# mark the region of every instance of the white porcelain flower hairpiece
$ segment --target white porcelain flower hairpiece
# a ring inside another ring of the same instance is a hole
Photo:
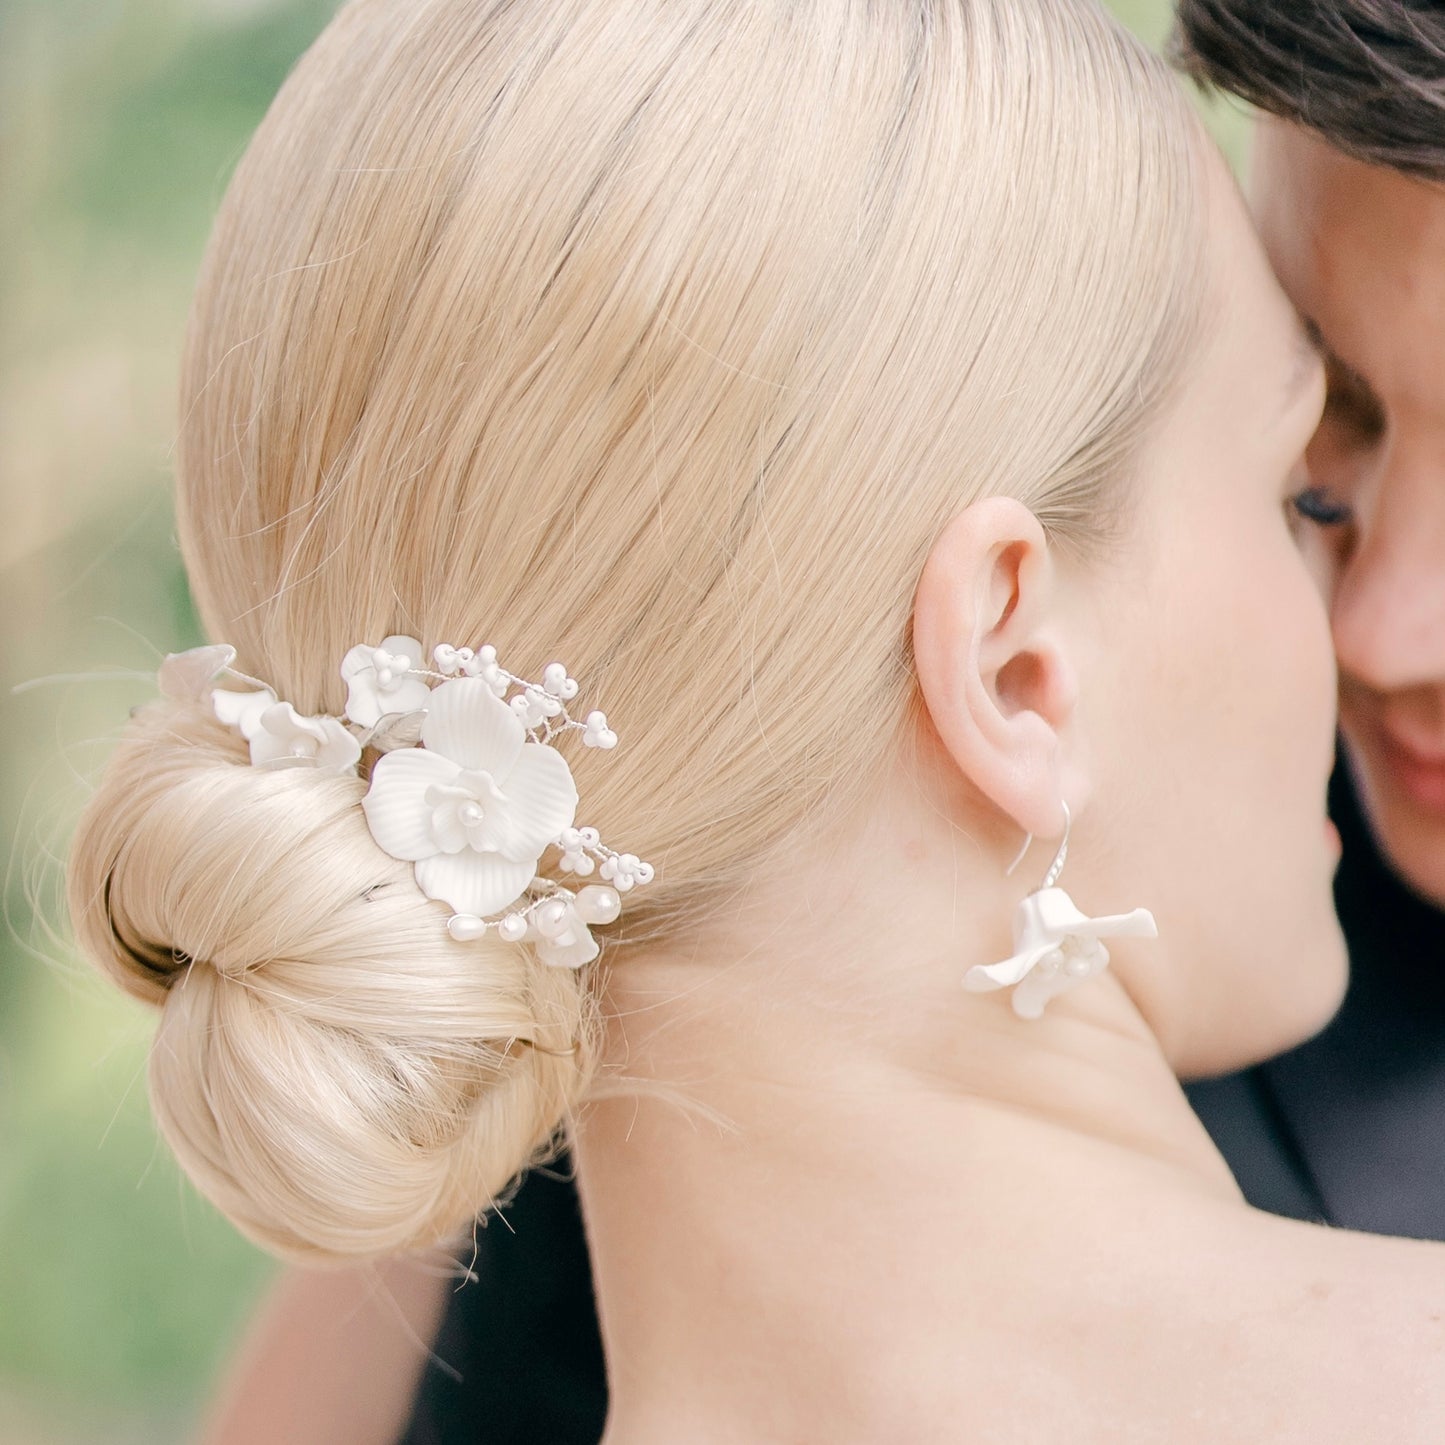
[[[354,774],[365,746],[379,751],[361,807],[377,846],[394,858],[412,863],[421,892],[453,908],[447,931],[461,943],[494,931],[506,941],[533,943],[544,963],[576,969],[600,952],[589,928],[614,921],[621,912],[620,894],[653,879],[651,864],[604,846],[596,829],[575,826],[578,796],[569,765],[551,742],[570,730],[581,730],[583,745],[608,750],[618,742],[603,713],[594,709],[578,722],[566,710],[580,688],[561,663],[549,663],[539,684],[520,679],[498,666],[494,648],[436,647],[428,670],[418,640],[399,635],[349,649],[339,669],[349,691],[344,718],[301,715],[264,683],[233,670],[234,648],[215,644],[166,657],[158,678],[163,695],[184,700],[210,699],[217,718],[248,740],[253,765],[264,768],[309,767],[325,773]],[[560,869],[584,878],[596,871],[603,882],[573,891],[535,873],[548,847],[560,849]],[[251,685],[245,691],[215,686],[221,676]]]

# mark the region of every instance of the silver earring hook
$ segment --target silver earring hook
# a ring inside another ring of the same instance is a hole
[[[1040,887],[1040,891],[1054,887],[1063,870],[1068,851],[1071,828],[1071,814],[1067,803],[1061,799],[1061,805],[1064,816],[1064,829],[1063,836],[1054,859]]]
[[[1052,888],[1057,882],[1063,870],[1067,856],[1071,827],[1071,814],[1067,803],[1061,799],[1064,821],[1063,837],[1053,860],[1038,891]],[[1034,835],[1029,832],[1018,855],[1006,871],[1006,876],[1011,876],[1023,861],[1034,841]]]

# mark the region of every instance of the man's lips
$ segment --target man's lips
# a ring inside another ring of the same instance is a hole
[[[1385,724],[1371,729],[1366,750],[1375,754],[1388,770],[1397,787],[1422,808],[1445,813],[1445,742],[1401,736],[1399,731]]]

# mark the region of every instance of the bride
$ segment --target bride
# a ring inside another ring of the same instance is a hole
[[[1335,678],[1324,610],[1294,541],[1323,384],[1314,346],[1270,277],[1229,180],[1164,72],[1088,0],[415,0],[352,0],[290,78],[237,173],[217,222],[185,356],[178,512],[194,594],[218,647],[168,661],[160,700],[138,711],[80,827],[71,861],[71,908],[86,951],[160,1015],[150,1079],[158,1119],[197,1184],[250,1236],[293,1260],[354,1262],[450,1242],[564,1131],[575,1147],[608,1366],[610,1445],[763,1441],[1437,1441],[1445,1430],[1445,1256],[1437,1246],[1331,1232],[1250,1211],[1175,1080],[1243,1066],[1319,1029],[1341,998],[1346,962],[1329,895],[1337,847],[1325,817]]]

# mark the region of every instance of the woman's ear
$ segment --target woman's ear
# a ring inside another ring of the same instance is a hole
[[[913,621],[914,656],[923,697],[936,731],[961,772],[1024,831],[1048,838],[1061,831],[1064,788],[1061,764],[1061,733],[1073,712],[1077,680],[1056,626],[1058,595],[1055,567],[1041,523],[1028,508],[1010,498],[994,497],[975,502],[949,522],[929,553],[917,590]]]

